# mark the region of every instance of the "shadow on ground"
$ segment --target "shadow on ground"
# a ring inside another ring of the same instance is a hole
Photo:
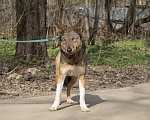
[[[106,101],[106,100],[101,99],[98,95],[86,94],[85,96],[85,100],[88,108],[89,108],[96,105]],[[74,96],[73,95],[72,100],[73,100],[77,103],[73,104],[69,104],[66,106],[59,108],[58,110],[64,109],[68,107],[74,106],[75,105],[79,105],[79,102],[80,96],[78,95]],[[67,101],[65,101],[60,102],[63,103]]]

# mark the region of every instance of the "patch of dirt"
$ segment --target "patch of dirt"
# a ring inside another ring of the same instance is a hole
[[[23,76],[16,79],[17,78],[11,78],[7,77],[10,75],[0,75],[0,100],[31,97],[40,96],[45,96],[55,94],[56,87],[55,78],[55,67],[53,62],[51,66],[47,71],[45,67],[39,66],[31,66],[37,69],[36,74],[32,74],[28,72],[24,72],[31,67],[26,67],[22,68],[18,67],[13,73],[10,74],[17,73]],[[103,89],[113,89],[130,86],[133,86],[137,84],[146,83],[150,82],[150,67],[142,66],[144,65],[138,66],[134,66],[127,68],[116,69],[105,67],[100,67],[103,69],[99,69],[99,66],[93,67],[92,67],[88,65],[87,68],[86,73],[86,77],[87,81],[86,84],[86,92],[91,91],[93,91]],[[75,82],[77,83],[72,87],[72,89],[71,93],[75,93],[78,92],[79,94],[79,82]],[[67,88],[63,88],[63,92],[65,92]]]

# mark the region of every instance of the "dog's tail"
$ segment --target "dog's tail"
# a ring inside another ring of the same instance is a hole
[[[63,87],[67,87],[69,83],[71,80],[71,76],[66,76]]]

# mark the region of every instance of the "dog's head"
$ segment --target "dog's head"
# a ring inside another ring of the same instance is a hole
[[[69,55],[71,55],[75,53],[81,49],[82,48],[81,33],[81,27],[82,29],[81,24],[81,20],[79,20],[79,22],[70,29],[63,30],[65,29],[61,27],[57,24],[55,24],[56,30],[56,31],[58,34],[60,38],[60,45],[62,50]]]

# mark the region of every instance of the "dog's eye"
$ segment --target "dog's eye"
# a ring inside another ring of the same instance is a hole
[[[79,37],[77,37],[73,39],[73,42],[75,42],[79,41]]]
[[[72,37],[71,40],[74,40],[74,37]]]
[[[73,39],[73,42],[76,43],[77,41],[77,39]]]

